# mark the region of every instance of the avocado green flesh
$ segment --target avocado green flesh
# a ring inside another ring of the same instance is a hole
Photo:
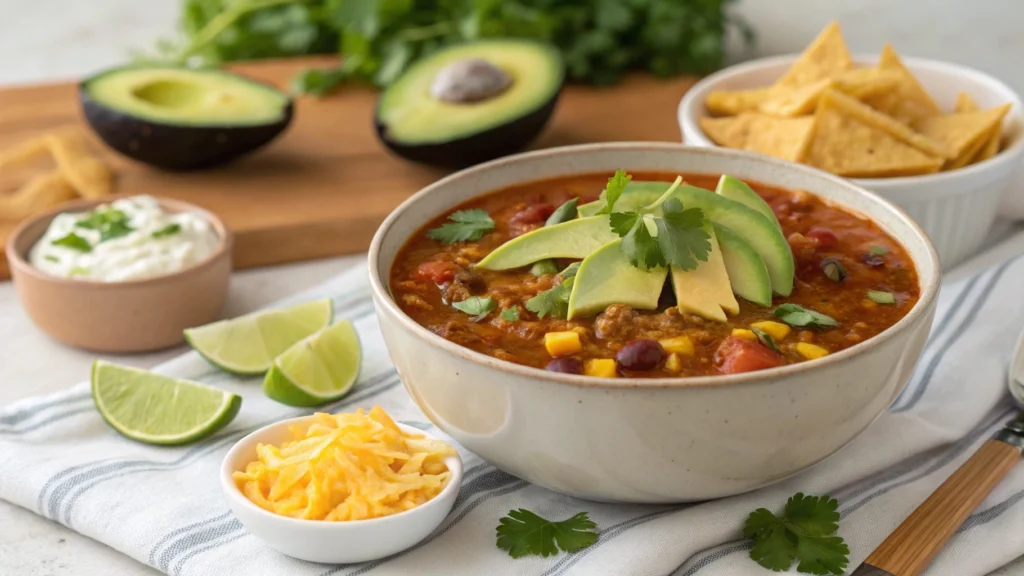
[[[791,250],[780,229],[762,214],[740,203],[728,199],[707,190],[689,185],[682,185],[669,195],[656,201],[657,207],[669,197],[678,198],[686,208],[700,208],[706,217],[715,225],[729,230],[744,240],[760,255],[767,267],[773,292],[787,297],[792,291],[795,271],[795,264]]]
[[[477,134],[505,124],[531,113],[547,104],[560,91],[564,74],[560,55],[553,47],[530,41],[495,40],[467,43],[440,50],[420,60],[408,70],[382,94],[377,113],[377,120],[386,127],[387,139],[407,145],[442,143]],[[431,85],[439,71],[454,62],[469,58],[481,58],[498,67],[512,78],[512,85],[496,96],[475,102],[451,104],[431,97]]]
[[[771,220],[778,227],[782,228],[776,216],[769,204],[749,186],[741,180],[729,175],[722,175],[719,181],[715,192],[724,197],[738,202],[748,207],[757,211]]]
[[[113,70],[88,80],[83,84],[83,91],[96,103],[129,116],[157,123],[193,126],[249,126],[270,124],[282,120],[290,100],[286,95],[270,87],[233,74],[214,70],[197,70],[178,68],[134,67]]]
[[[626,186],[614,207],[614,212],[626,212],[635,210],[653,203],[664,194],[671,184],[667,182],[653,181],[631,181]],[[601,192],[600,199],[578,207],[578,212],[581,217],[594,215],[606,206],[605,192]]]
[[[636,309],[656,309],[667,274],[666,268],[657,268],[649,270],[632,266],[620,249],[621,239],[617,239],[606,244],[585,258],[582,262],[575,277],[568,307],[568,319],[590,316],[599,313],[612,304],[621,304],[630,306]]]
[[[506,242],[490,253],[475,266],[479,268],[493,270],[504,270],[525,266],[537,261],[552,258],[569,258],[582,259],[618,237],[610,228],[608,215],[581,218],[555,225],[542,227]]]
[[[714,228],[733,293],[742,298],[760,306],[770,307],[772,303],[772,290],[767,267],[759,254],[745,241],[729,229],[721,226],[715,226]]]
[[[674,292],[679,310],[719,322],[725,322],[727,318],[726,313],[735,314],[739,313],[739,305],[735,298],[728,274],[725,267],[721,250],[717,241],[714,228],[709,222],[705,222],[704,230],[708,233],[711,247],[706,261],[702,262],[693,270],[682,270],[671,266],[671,275]]]

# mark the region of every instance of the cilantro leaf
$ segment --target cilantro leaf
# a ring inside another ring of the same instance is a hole
[[[557,318],[565,318],[568,314],[568,303],[571,292],[572,291],[563,284],[558,284],[550,289],[542,292],[525,302],[525,306],[529,311],[533,312],[540,318],[551,316]]]
[[[658,230],[657,242],[666,262],[683,271],[696,269],[700,262],[707,262],[711,250],[710,235],[704,229],[704,218],[702,210],[696,208],[684,209],[679,199],[671,198],[662,203],[662,217],[654,219]]]
[[[566,552],[578,551],[595,543],[598,538],[598,533],[594,531],[596,524],[590,520],[586,512],[579,513],[569,519],[558,522],[552,522],[524,509],[511,510],[500,522],[496,530],[497,538],[496,545],[514,558],[520,558],[529,555],[535,555],[546,557],[558,554],[559,549]]]
[[[622,237],[620,248],[634,267],[648,269],[666,266],[666,262],[657,240],[651,234],[643,217],[639,217],[635,221],[633,226],[627,234]]]
[[[578,209],[579,197],[574,197],[561,205],[551,214],[545,222],[544,226],[551,226],[570,221],[574,219],[578,216]]]
[[[755,539],[754,545],[750,552],[750,556],[763,567],[775,571],[784,571],[789,569],[796,554],[798,544],[783,526],[779,525],[768,529],[764,536]]]
[[[511,322],[515,322],[520,320],[519,311],[518,307],[511,307],[503,310],[499,315],[501,319]]]
[[[570,264],[563,270],[559,274],[559,278],[564,282],[570,279],[575,277],[582,263],[577,261]]]
[[[51,242],[52,245],[57,246],[61,246],[82,252],[91,252],[93,247],[88,241],[72,231],[63,237]]]
[[[869,290],[867,293],[867,297],[871,300],[879,304],[886,305],[895,305],[896,303],[895,297],[891,292],[883,291]]]
[[[744,525],[743,532],[744,537],[753,538],[759,536],[765,536],[774,528],[782,525],[781,520],[775,516],[772,512],[764,508],[758,508],[749,515]]]
[[[771,335],[761,329],[754,327],[749,328],[757,337],[761,344],[779,353],[779,350],[773,339]]]
[[[613,231],[621,237],[625,236],[634,226],[636,222],[641,216],[638,212],[634,211],[610,214],[610,226]]]
[[[749,556],[762,566],[774,571],[784,571],[789,569],[794,560],[798,563],[797,570],[802,573],[842,576],[848,563],[849,549],[841,537],[834,535],[838,528],[838,502],[828,496],[815,497],[797,493],[788,500],[782,515],[778,516],[763,507],[753,511],[746,520],[743,531],[744,536],[755,540]]]
[[[125,236],[131,233],[134,229],[124,221],[110,221],[100,231],[100,242],[103,242]]]
[[[439,241],[447,245],[462,241],[477,241],[487,232],[493,229],[495,225],[488,213],[481,209],[466,210],[456,211],[448,217],[451,222],[445,224],[440,227],[432,229],[427,232],[428,237]]]
[[[799,562],[797,568],[798,572],[819,575],[832,575],[843,576],[848,563],[849,548],[842,538],[835,536],[806,536],[799,538],[797,543],[796,558]]]
[[[820,497],[812,496],[806,496],[800,492],[788,499],[785,510],[785,516],[790,524],[799,528],[804,534],[812,536],[822,536],[834,534],[838,529],[838,521],[840,517],[838,510],[838,501],[827,496]]]
[[[96,230],[100,230],[106,225],[117,222],[126,223],[129,218],[122,210],[110,209],[93,211],[85,218],[76,222],[77,227]]]
[[[603,194],[605,201],[605,206],[600,209],[596,214],[612,214],[614,209],[615,204],[621,196],[623,191],[632,178],[625,170],[618,170],[609,179]]]
[[[453,307],[463,312],[473,316],[472,321],[476,322],[481,320],[487,316],[496,307],[496,301],[490,297],[471,296],[463,301],[451,303]]]
[[[161,238],[173,235],[180,233],[181,229],[181,225],[177,223],[173,223],[156,230],[150,235],[154,238]]]
[[[795,327],[816,327],[820,328],[829,327],[836,327],[841,326],[839,322],[829,316],[813,310],[804,308],[796,304],[788,303],[782,305],[773,313],[784,322]]]

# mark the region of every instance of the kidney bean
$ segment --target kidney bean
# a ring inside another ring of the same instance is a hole
[[[565,356],[553,359],[545,367],[546,370],[554,372],[573,374],[581,374],[583,370],[583,362],[577,358]]]
[[[659,341],[648,339],[638,339],[627,342],[616,354],[616,361],[620,369],[636,371],[648,371],[657,368],[662,362],[664,358],[664,351]]]

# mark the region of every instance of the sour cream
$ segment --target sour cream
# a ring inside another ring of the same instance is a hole
[[[105,282],[114,282],[143,279],[173,273],[201,262],[213,253],[219,244],[219,238],[209,222],[198,213],[171,213],[164,211],[153,197],[141,195],[113,201],[88,212],[64,213],[56,216],[44,235],[31,249],[29,259],[32,265],[45,273],[59,277]]]

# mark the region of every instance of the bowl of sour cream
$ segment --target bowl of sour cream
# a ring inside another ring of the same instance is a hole
[[[40,329],[61,342],[77,347],[104,352],[135,352],[165,348],[183,342],[182,330],[217,319],[226,297],[231,267],[231,235],[214,215],[196,206],[179,201],[140,195],[102,200],[88,200],[67,204],[22,223],[8,239],[6,254],[17,293],[28,315]]]

